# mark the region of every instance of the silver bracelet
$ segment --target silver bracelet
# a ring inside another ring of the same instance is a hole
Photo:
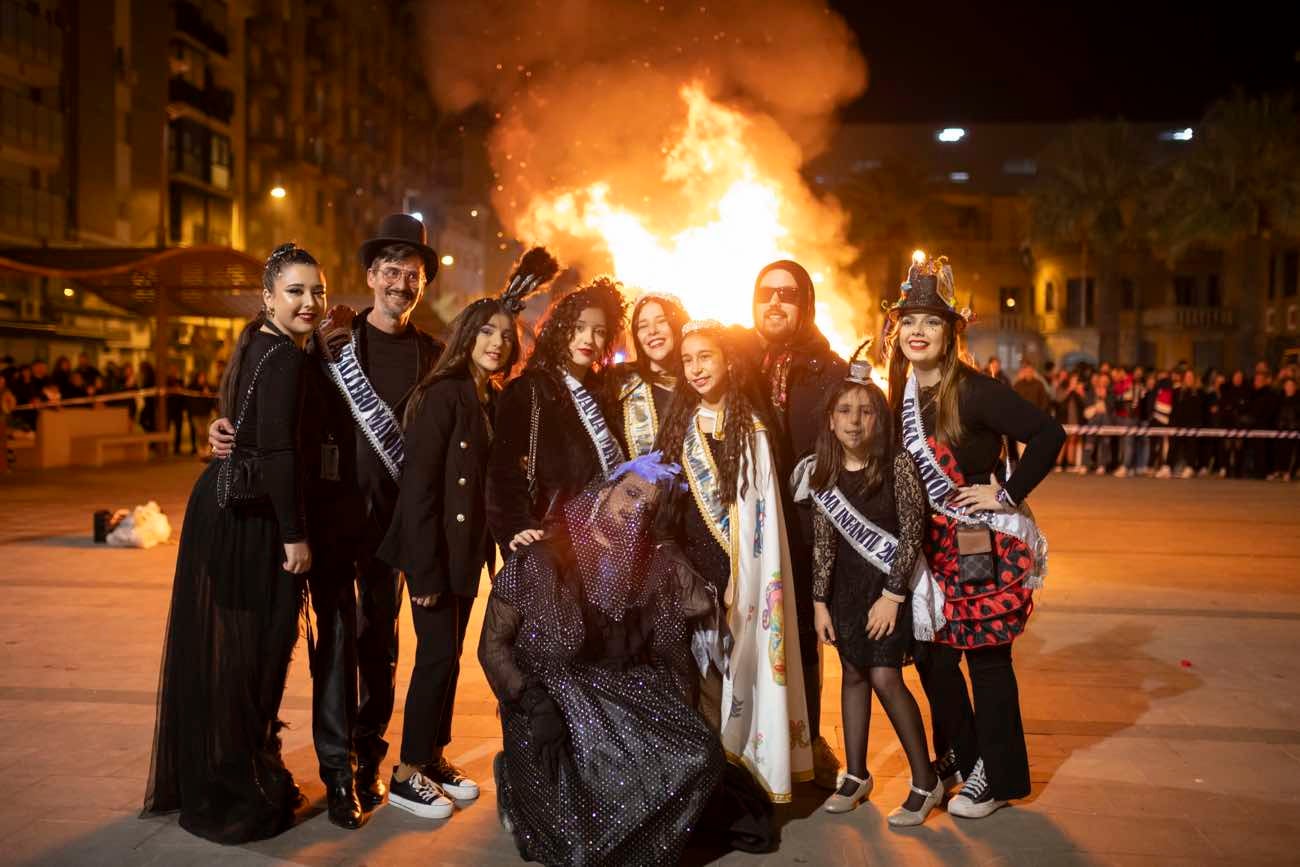
[[[996,497],[997,500],[1009,509],[1014,510],[1017,508],[1017,504],[1015,503],[1007,492],[1005,488],[1000,487]]]

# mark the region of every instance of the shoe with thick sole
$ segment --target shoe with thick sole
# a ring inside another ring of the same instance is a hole
[[[398,781],[395,777],[389,782],[388,800],[391,805],[423,818],[434,819],[445,819],[452,815],[454,807],[451,801],[434,782],[418,771],[405,781]]]
[[[478,798],[480,794],[479,786],[475,781],[467,777],[460,769],[453,765],[444,758],[441,757],[427,765],[422,769],[425,776],[434,782],[451,798],[458,801],[470,801]]]

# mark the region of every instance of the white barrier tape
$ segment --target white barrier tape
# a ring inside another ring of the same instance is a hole
[[[63,399],[58,398],[38,403],[28,403],[17,405],[13,411],[40,409],[56,409],[68,407],[92,405],[102,405],[117,401],[139,397],[163,396],[170,395],[189,397],[203,397],[215,400],[218,395],[214,392],[203,392],[186,389],[171,389],[164,387],[156,387],[129,391],[107,392],[88,397]]]
[[[1110,425],[1062,425],[1067,435],[1171,437],[1199,437],[1261,439],[1300,439],[1300,431],[1234,429],[1193,427],[1170,427],[1144,423],[1130,426]]]

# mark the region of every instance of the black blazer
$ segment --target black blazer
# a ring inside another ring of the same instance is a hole
[[[543,370],[527,370],[507,385],[501,396],[496,414],[497,438],[490,458],[487,497],[488,521],[493,536],[505,553],[514,536],[522,530],[543,528],[546,517],[601,475],[600,459],[568,390],[560,380]],[[529,447],[531,401],[535,389],[539,409],[537,460],[537,503],[530,503],[526,470]],[[601,384],[590,376],[586,386],[599,399],[602,395]],[[616,419],[601,403],[607,422]]]
[[[394,518],[375,556],[405,573],[412,597],[451,592],[460,596],[475,597],[483,565],[494,565],[494,553],[487,532],[484,491],[491,440],[484,411],[480,406],[472,378],[468,374],[438,380],[426,392],[406,431],[406,456]]]

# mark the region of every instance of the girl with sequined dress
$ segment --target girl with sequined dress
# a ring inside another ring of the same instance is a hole
[[[630,327],[634,360],[617,365],[611,378],[612,393],[618,405],[623,441],[632,457],[653,450],[655,440],[681,377],[679,349],[682,327],[689,318],[679,299],[666,293],[642,293],[633,306]]]
[[[272,253],[263,272],[263,310],[242,331],[220,385],[222,414],[240,419],[236,433],[237,453],[257,462],[260,498],[237,502],[225,496],[229,458],[212,462],[194,484],[180,538],[159,683],[156,730],[143,816],[179,812],[179,825],[192,834],[223,844],[237,844],[278,835],[292,824],[302,797],[282,759],[278,716],[304,598],[304,574],[312,567],[302,483],[306,473],[300,446],[317,420],[301,414],[306,348],[326,309],[324,275],[308,251],[286,243]]]
[[[693,618],[709,616],[716,605],[709,587],[689,566],[656,518],[672,486],[679,485],[681,469],[652,453],[613,469],[609,481],[598,481],[551,515],[544,539],[521,548],[496,577],[484,621],[479,658],[500,706],[504,748],[494,761],[499,814],[525,859],[568,865],[674,864],[723,776],[725,760],[716,736],[687,700],[694,671],[690,647]]]
[[[790,801],[793,780],[811,779],[812,763],[792,572],[782,504],[782,478],[769,436],[768,408],[738,350],[719,322],[688,322],[680,346],[685,386],[679,389],[660,432],[657,447],[682,463],[691,493],[689,506],[684,508],[680,532],[686,555],[723,600],[730,645],[713,654],[713,664],[700,682],[700,711],[719,732],[730,759],[748,769],[773,802]]]
[[[917,259],[899,301],[888,308],[889,395],[903,446],[915,462],[932,511],[923,546],[928,565],[943,593],[943,623],[930,643],[917,649],[918,669],[931,706],[935,751],[940,757],[938,772],[947,781],[965,780],[961,792],[948,803],[949,813],[964,818],[980,818],[1030,791],[1029,767],[1011,648],[1033,612],[1033,591],[1045,577],[1047,544],[1024,500],[1049,471],[1066,438],[1062,426],[1000,382],[982,374],[962,360],[961,336],[970,313],[956,309],[952,272],[945,259]],[[1014,473],[1007,471],[1008,440],[1026,444]],[[958,664],[964,655],[975,703]]]
[[[841,703],[847,766],[839,787],[823,806],[829,813],[849,812],[868,797],[874,785],[866,766],[872,692],[880,700],[902,745],[911,770],[911,791],[905,803],[888,815],[892,826],[920,825],[945,792],[931,764],[919,708],[902,677],[901,667],[910,661],[913,639],[912,584],[932,580],[922,565],[921,541],[927,518],[924,493],[912,458],[898,446],[886,396],[869,378],[870,364],[854,359],[849,376],[828,393],[815,453],[799,463],[791,479],[797,503],[810,510],[814,541],[813,596],[818,638],[838,649],[842,672]]]
[[[541,539],[546,519],[595,480],[603,479],[624,460],[624,451],[604,397],[603,379],[625,325],[626,307],[619,283],[601,276],[554,302],[543,318],[537,340],[521,374],[505,386],[498,402],[495,423],[496,435],[489,460],[486,493],[486,512],[489,529],[504,553]]]

